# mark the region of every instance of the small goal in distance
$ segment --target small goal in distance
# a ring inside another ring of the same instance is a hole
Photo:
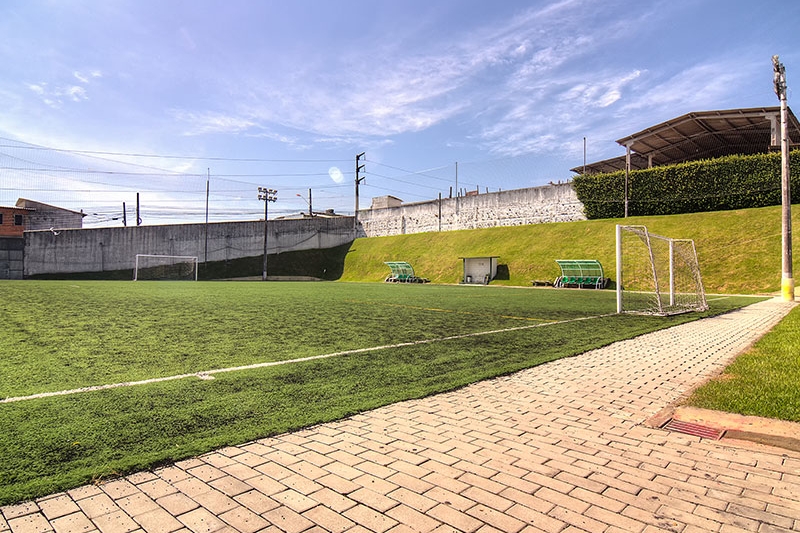
[[[195,256],[184,256],[141,254],[137,254],[135,258],[135,264],[133,276],[134,281],[142,280],[167,281],[197,281],[198,277],[198,258]]]
[[[694,311],[704,311],[708,309],[694,241],[690,239],[674,239],[650,233],[646,226],[628,225],[616,225],[617,293],[617,312],[662,315],[669,315]]]

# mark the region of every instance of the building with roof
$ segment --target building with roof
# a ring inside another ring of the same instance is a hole
[[[630,159],[629,170],[635,170],[731,155],[743,155],[765,153],[780,149],[780,106],[771,107],[692,112],[650,127],[615,141],[626,149],[626,155],[592,163],[571,169],[572,172],[589,174],[608,173],[627,169],[626,161]],[[788,113],[788,135],[791,148],[800,145],[800,123],[789,108]]]
[[[24,207],[12,207],[0,206],[0,237],[5,237],[22,238],[32,210]]]
[[[82,228],[84,213],[62,208],[39,202],[23,198],[19,198],[16,203],[16,208],[23,209],[28,213],[25,225],[25,231],[33,230],[54,229],[78,229]]]

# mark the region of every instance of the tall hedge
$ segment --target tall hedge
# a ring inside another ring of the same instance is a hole
[[[729,156],[721,158],[691,162],[642,170],[631,171],[628,180],[628,216],[664,215],[771,206],[781,204],[781,153],[770,153],[744,156]],[[624,197],[625,171],[604,174],[582,175],[573,178],[573,185],[589,219],[619,218],[624,216]],[[795,150],[790,155],[791,188],[794,192],[793,201],[800,201],[800,151]]]

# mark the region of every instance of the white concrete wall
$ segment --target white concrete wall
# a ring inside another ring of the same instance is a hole
[[[182,225],[142,226],[52,231],[50,230],[25,232],[24,275],[114,271],[134,268],[136,254],[150,254],[196,256],[202,262],[206,255],[206,224],[188,224]],[[272,254],[291,251],[330,248],[350,242],[354,239],[353,217],[290,220],[270,220],[268,226],[268,253]],[[213,223],[208,225],[207,261],[221,261],[262,255],[264,244],[264,221]]]
[[[208,232],[207,260],[211,262],[258,256],[263,253],[263,221],[224,223],[82,229],[25,231],[24,275],[114,271],[134,268],[135,254],[151,254],[197,256],[202,262],[206,256],[206,228]],[[383,236],[416,233],[585,220],[583,208],[570,183],[414,203],[391,208],[359,210],[359,236]],[[332,248],[352,241],[355,236],[352,216],[328,219],[270,220],[268,237],[270,254],[298,250]]]
[[[365,236],[381,236],[466,229],[585,220],[583,207],[570,183],[490,193],[463,197],[404,204],[398,207],[359,210],[358,219]]]

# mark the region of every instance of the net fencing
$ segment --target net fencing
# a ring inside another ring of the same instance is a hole
[[[197,281],[198,277],[198,258],[194,256],[180,256],[137,254],[136,256],[133,281],[143,280],[160,281]]]
[[[694,240],[686,239],[674,239],[650,233],[645,226],[623,226],[617,225],[617,302],[618,312],[664,315],[706,310],[707,306]]]

